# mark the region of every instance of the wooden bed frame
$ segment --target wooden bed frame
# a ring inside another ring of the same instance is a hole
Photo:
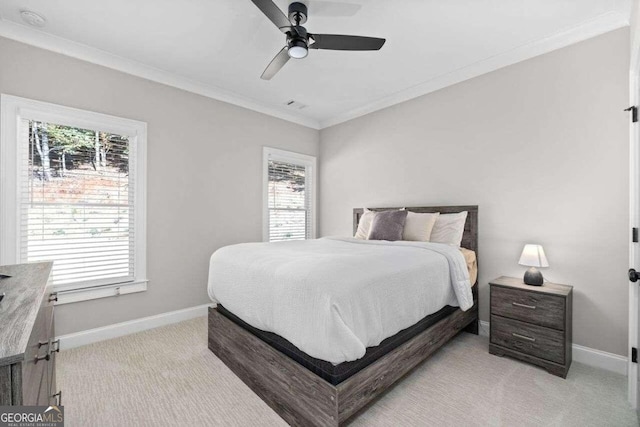
[[[208,346],[229,368],[290,425],[297,426],[339,426],[393,385],[397,381],[463,330],[478,334],[478,300],[476,283],[473,290],[474,307],[464,312],[459,309],[339,384],[334,386],[219,313],[214,306],[209,308],[208,323]],[[462,246],[478,253],[477,238],[478,206],[446,206],[407,208],[407,210],[420,213],[429,212],[453,213],[468,211]],[[355,230],[363,209],[354,209],[353,214]],[[398,208],[378,208],[373,210],[378,211]]]

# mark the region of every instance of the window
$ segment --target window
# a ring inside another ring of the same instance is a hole
[[[315,181],[316,157],[265,147],[263,155],[264,161],[264,210],[263,241],[301,240],[315,238]]]
[[[0,262],[4,264],[43,261],[54,261],[51,281],[61,300],[67,302],[138,291],[146,289],[145,231],[145,163],[146,125],[139,122],[3,95],[2,100],[2,130],[0,190],[2,217],[6,219],[0,225]]]

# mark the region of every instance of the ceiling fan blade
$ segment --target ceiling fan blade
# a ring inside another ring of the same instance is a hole
[[[370,37],[342,35],[312,34],[308,34],[315,42],[309,45],[309,48],[314,49],[338,50],[357,51],[379,50],[385,43],[386,39]]]
[[[291,27],[291,23],[287,17],[277,6],[272,0],[251,0],[263,13],[265,15],[280,29],[284,31],[283,28],[287,28]]]
[[[269,80],[288,62],[290,58],[287,51],[285,46],[272,60],[266,68],[260,78],[264,80]]]

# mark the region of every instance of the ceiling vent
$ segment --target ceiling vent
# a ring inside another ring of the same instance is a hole
[[[36,27],[45,27],[46,21],[44,17],[35,12],[27,10],[21,10],[20,13],[22,20],[29,25]]]
[[[288,107],[300,110],[305,108],[308,106],[306,105],[294,100],[290,100],[285,103],[285,105]]]

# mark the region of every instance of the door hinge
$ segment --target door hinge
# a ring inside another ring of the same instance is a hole
[[[638,352],[636,347],[632,347],[631,357],[631,361],[634,363],[638,363]]]
[[[639,228],[635,227],[633,228],[632,229],[632,242],[637,243],[638,241],[638,229]]]
[[[631,111],[632,113],[632,122],[634,123],[638,122],[638,107],[636,106],[632,106],[628,108],[623,111]]]

